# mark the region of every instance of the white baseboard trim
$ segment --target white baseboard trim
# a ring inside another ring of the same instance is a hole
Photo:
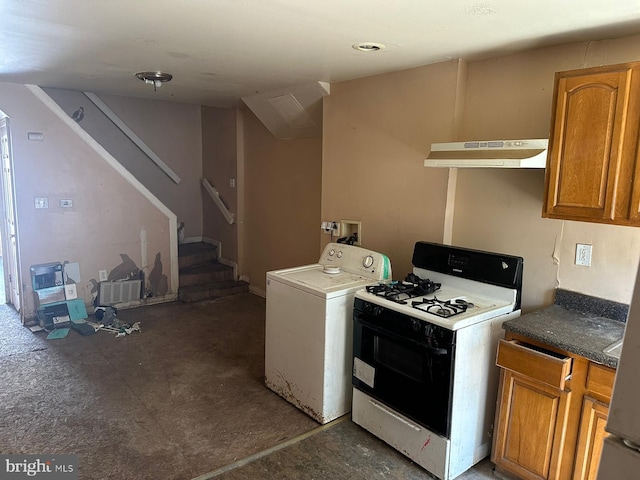
[[[177,293],[170,293],[160,297],[151,297],[140,299],[132,300],[128,302],[119,303],[114,305],[117,309],[127,309],[134,308],[151,305],[176,301],[178,297]]]
[[[193,237],[186,237],[181,243],[181,244],[192,243],[196,243],[203,242],[203,237],[201,236],[195,236]]]
[[[261,298],[266,298],[266,291],[257,287],[250,285],[249,288],[249,292],[258,296],[263,297]]]

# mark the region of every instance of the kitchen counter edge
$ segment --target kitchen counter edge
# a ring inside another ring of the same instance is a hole
[[[591,313],[571,310],[557,304],[521,316],[503,323],[503,328],[507,331],[522,335],[556,348],[584,357],[590,360],[617,369],[618,358],[603,352],[607,347],[622,338],[624,334],[625,323],[617,319],[608,318]]]

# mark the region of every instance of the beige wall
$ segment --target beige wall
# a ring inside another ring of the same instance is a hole
[[[418,240],[444,241],[449,233],[445,220],[451,220],[451,244],[518,255],[525,257],[523,308],[527,311],[552,303],[555,287],[560,287],[625,303],[629,303],[640,252],[640,229],[541,219],[544,172],[525,170],[459,170],[447,196],[448,170],[423,168],[423,161],[431,143],[462,139],[548,138],[554,73],[563,70],[639,59],[640,36],[621,39],[566,45],[465,64],[453,61],[331,85],[331,96],[325,98],[323,153],[322,220],[347,219],[363,220],[363,246],[385,252],[391,259],[395,278],[400,278],[410,271],[413,243]],[[593,244],[593,265],[588,268],[573,265],[576,242]]]
[[[202,167],[201,120],[199,106],[162,101],[116,96],[100,95],[100,99],[166,164],[180,177],[181,181],[177,184],[167,175],[81,92],[49,88],[44,89],[70,117],[79,107],[83,107],[84,115],[80,125],[148,189],[178,216],[178,222],[184,222],[186,236],[202,236],[202,194],[200,186]]]
[[[237,130],[236,125],[237,110],[208,107],[202,107],[202,127],[203,175],[218,191],[225,204],[233,214],[238,214],[237,182],[238,172]],[[203,212],[203,235],[207,237],[221,242],[221,257],[234,262],[238,261],[238,223],[230,225],[208,194],[204,191]],[[230,179],[236,180],[236,187],[230,187]]]
[[[149,168],[153,170],[155,186],[142,181],[156,196],[176,214],[178,222],[185,222],[185,236],[201,236],[203,227],[203,194],[200,184],[202,176],[202,133],[200,107],[196,105],[118,96],[101,95],[100,99],[134,131],[181,179],[179,185],[174,182],[147,159],[145,160]]]
[[[443,238],[448,171],[443,169],[425,169],[422,164],[431,142],[452,140],[456,126],[456,92],[459,79],[458,62],[453,61],[331,85],[331,96],[325,97],[324,112],[322,190],[322,220],[360,220],[362,224],[362,246],[387,254],[391,260],[394,278],[402,278],[411,271],[411,257],[414,243],[419,240],[441,242]],[[329,238],[318,231],[324,244]]]
[[[640,251],[640,229],[541,218],[544,177],[544,171],[510,170],[459,170],[455,202],[453,243],[465,246],[521,255],[525,258],[523,304],[524,310],[530,310],[552,303],[554,288],[559,287],[625,303],[630,302]],[[468,64],[465,106],[460,139],[537,138],[548,138],[549,133],[554,73],[561,70],[640,60],[640,35],[621,39],[568,45],[537,50]],[[593,244],[593,263],[589,268],[574,265],[576,243]]]
[[[20,245],[24,316],[28,318],[35,314],[29,270],[32,264],[66,260],[79,263],[82,280],[78,287],[78,294],[88,305],[91,300],[92,279],[97,280],[99,269],[111,271],[121,263],[121,254],[127,254],[137,266],[148,271],[152,268],[156,253],[160,253],[163,263],[163,272],[169,278],[169,292],[175,292],[176,285],[171,285],[170,267],[169,220],[146,199],[111,168],[23,85],[0,83],[0,109],[10,117],[13,150],[18,232]],[[35,210],[33,201],[35,196],[48,196],[49,208],[45,210]],[[27,132],[43,132],[43,142],[27,141]],[[73,199],[73,208],[63,209],[57,204],[61,198]]]
[[[317,262],[320,252],[319,238],[320,222],[321,166],[322,159],[320,138],[277,140],[247,108],[241,110],[244,141],[244,208],[246,213],[243,220],[244,268],[241,274],[248,277],[253,288],[264,291],[266,272],[275,269],[304,265]]]

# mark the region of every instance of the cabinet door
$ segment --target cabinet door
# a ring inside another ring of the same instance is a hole
[[[638,95],[633,91],[637,86],[639,70],[630,63],[618,66],[585,69],[583,73],[574,71],[557,74],[554,97],[555,103],[552,124],[550,151],[546,174],[546,186],[543,216],[555,218],[612,223],[632,224],[638,220],[638,210],[631,203],[640,193],[633,192],[638,128]]]
[[[491,460],[499,467],[525,480],[549,480],[558,478],[567,421],[567,415],[571,392],[562,390],[509,370],[503,369],[501,373],[501,393],[499,401],[498,427]]]
[[[580,424],[580,430],[576,455],[576,459],[573,480],[596,480],[604,438],[608,435],[605,430],[609,406],[590,397],[585,396]]]

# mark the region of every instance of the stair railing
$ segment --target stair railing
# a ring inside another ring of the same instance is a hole
[[[235,214],[231,212],[225,204],[216,188],[210,184],[206,178],[202,178],[202,183],[205,189],[209,194],[214,202],[230,225],[235,223]]]

